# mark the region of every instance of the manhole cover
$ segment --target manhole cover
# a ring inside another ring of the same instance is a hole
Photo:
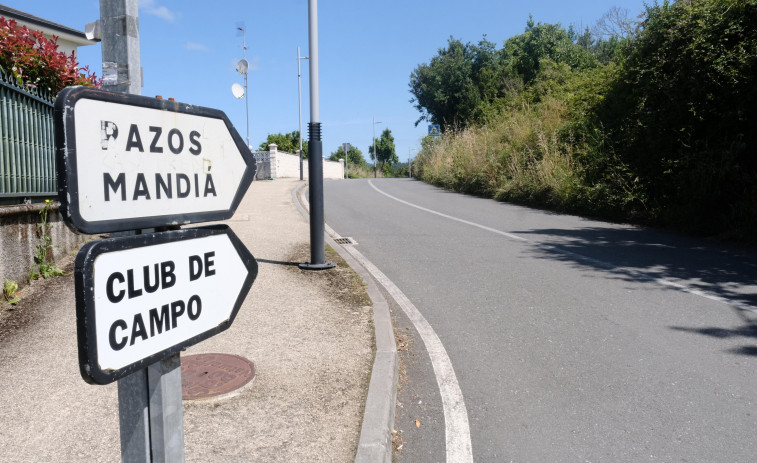
[[[182,400],[195,400],[213,398],[226,395],[241,388],[254,379],[255,375],[254,363],[238,355],[212,353],[181,356],[182,392]]]

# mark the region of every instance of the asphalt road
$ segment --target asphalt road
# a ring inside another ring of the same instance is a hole
[[[545,212],[447,192],[410,179],[325,181],[326,221],[338,234],[355,239],[357,249],[395,284],[426,319],[448,354],[467,410],[472,457],[477,462],[755,461],[757,453],[757,287],[757,253],[652,230]],[[406,339],[402,357],[407,370],[399,393],[396,424],[402,438],[402,449],[394,454],[398,462],[446,461],[445,414],[435,373],[422,339],[402,310],[394,306],[396,329]]]

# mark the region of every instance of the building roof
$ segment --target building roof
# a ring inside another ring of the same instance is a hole
[[[0,15],[10,19],[14,19],[21,23],[37,26],[44,32],[48,32],[58,36],[62,36],[78,45],[90,45],[96,43],[87,39],[84,32],[61,25],[10,7],[0,4]]]

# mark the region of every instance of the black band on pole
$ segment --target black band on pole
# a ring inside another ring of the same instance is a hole
[[[310,213],[310,228],[311,262],[300,264],[299,267],[303,269],[317,270],[329,269],[335,267],[335,263],[325,261],[325,228],[323,186],[323,167],[321,133],[321,123],[312,121],[308,126],[309,137],[308,150],[309,193]]]

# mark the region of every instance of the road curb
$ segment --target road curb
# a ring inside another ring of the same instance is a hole
[[[398,379],[398,356],[388,304],[370,273],[342,246],[336,243],[333,238],[340,236],[326,224],[326,242],[365,280],[367,292],[373,304],[373,315],[376,350],[366,402],[357,453],[355,459],[355,463],[391,462],[392,456],[391,434],[393,429]],[[306,198],[299,196],[306,184],[303,182],[292,191],[292,200],[304,217],[309,218],[309,205]]]

